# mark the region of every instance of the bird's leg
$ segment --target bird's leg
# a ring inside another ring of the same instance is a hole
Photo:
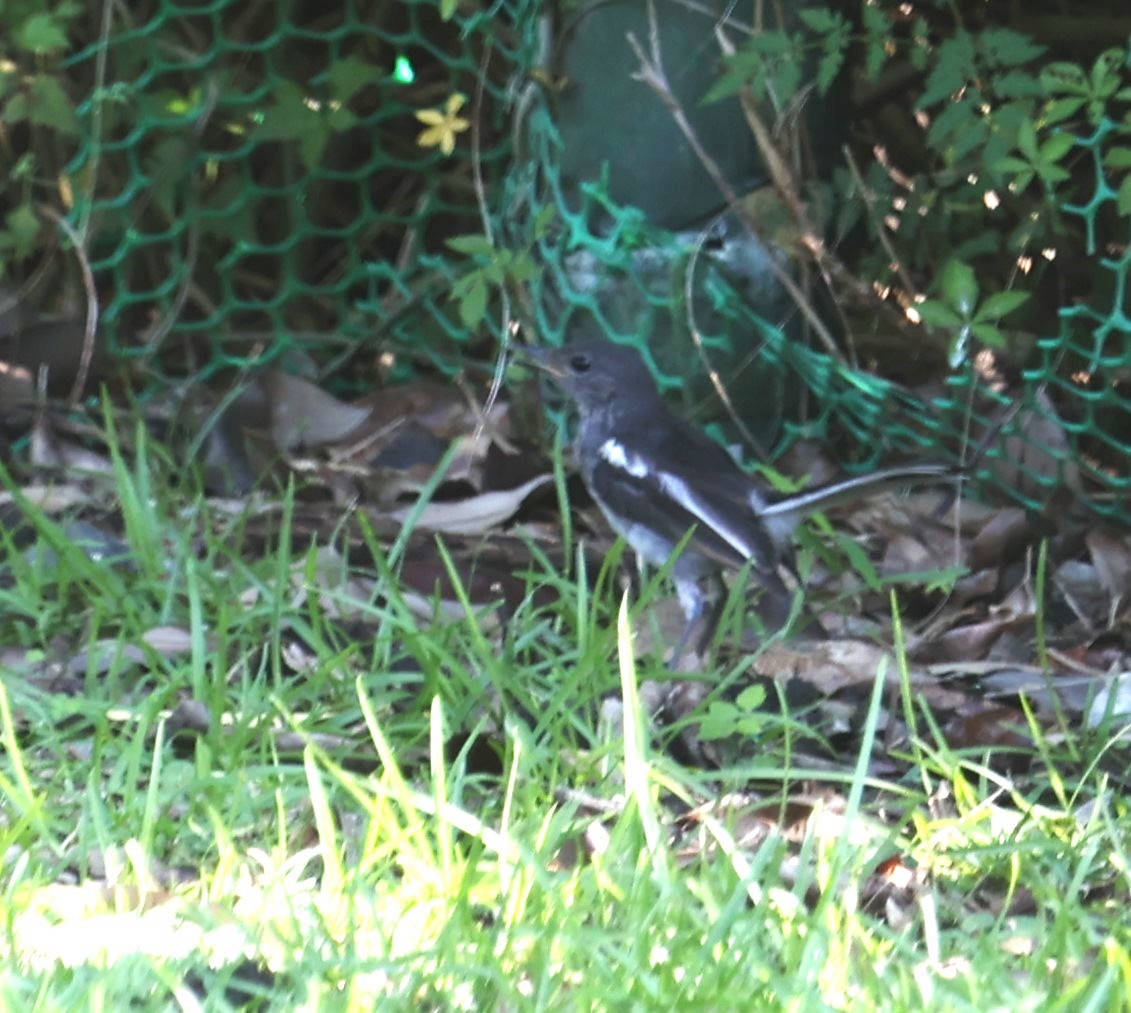
[[[697,580],[676,580],[678,598],[685,616],[685,625],[666,666],[671,670],[679,670],[684,655],[690,644],[698,658],[704,655],[718,624],[726,598],[726,586],[720,575],[715,575],[712,579],[714,595],[704,594]]]
[[[703,629],[696,643],[696,651],[701,656],[705,654],[716,631],[725,608],[727,597],[727,586],[721,575],[717,573],[711,577],[712,592],[710,596],[710,609],[703,624]]]

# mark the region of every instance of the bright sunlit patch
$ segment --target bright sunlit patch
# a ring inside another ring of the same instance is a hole
[[[8,376],[18,380],[30,383],[32,379],[31,371],[21,366],[0,359],[0,376]]]
[[[403,55],[399,55],[396,59],[392,76],[394,81],[401,84],[412,84],[415,80],[415,73],[411,63],[408,58]]]

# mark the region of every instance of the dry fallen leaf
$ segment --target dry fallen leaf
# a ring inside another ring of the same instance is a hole
[[[77,485],[35,485],[22,486],[18,495],[40,511],[49,515],[62,513],[75,506],[90,505],[93,497],[89,491]],[[16,502],[16,494],[5,490],[0,490],[0,506]]]
[[[1048,498],[1048,480],[1056,478],[1064,491],[1078,492],[1081,486],[1080,475],[1074,452],[1056,408],[1048,394],[1038,388],[1033,395],[1033,404],[1022,407],[1008,427],[1002,443],[1001,455],[986,458],[986,463],[997,481],[1005,488],[1015,490],[1026,496]]]
[[[1114,620],[1131,591],[1131,540],[1127,536],[1119,537],[1109,530],[1093,529],[1086,534],[1086,541],[1093,563],[1105,589],[1110,597],[1111,609],[1108,618],[1109,624],[1114,624]]]
[[[1020,508],[1003,508],[990,515],[983,527],[975,536],[967,553],[968,564],[972,570],[995,569],[1019,557],[1027,545],[1031,544],[1034,534],[1025,512]]]
[[[370,407],[346,404],[326,392],[308,380],[272,369],[264,378],[264,386],[269,400],[272,436],[279,450],[290,451],[302,446],[309,447],[323,446],[348,436],[370,417]]]
[[[493,529],[512,517],[529,494],[552,480],[552,475],[545,474],[536,477],[512,490],[487,492],[459,501],[426,504],[416,521],[416,527],[445,534],[466,535],[478,535]],[[403,524],[416,508],[406,507],[392,512],[388,516]]]

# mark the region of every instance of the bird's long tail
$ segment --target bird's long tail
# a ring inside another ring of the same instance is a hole
[[[918,464],[892,467],[832,482],[761,505],[758,512],[778,545],[790,537],[799,523],[812,513],[902,487],[951,483],[960,480],[962,472],[948,465],[936,464]]]

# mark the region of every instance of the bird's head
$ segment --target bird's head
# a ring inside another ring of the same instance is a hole
[[[603,341],[586,341],[554,349],[540,348],[523,348],[520,353],[528,360],[549,374],[583,410],[597,410],[614,407],[631,397],[632,402],[649,404],[658,397],[654,381],[639,352],[632,348]]]

